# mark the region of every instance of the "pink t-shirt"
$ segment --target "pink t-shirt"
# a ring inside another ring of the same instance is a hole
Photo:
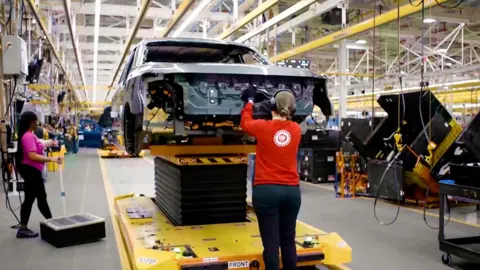
[[[33,152],[35,152],[40,155],[43,155],[44,147],[40,140],[37,137],[33,132],[28,132],[23,135],[22,140],[23,156],[24,154],[22,163],[33,167],[36,168],[41,171],[43,170],[44,164],[43,162],[34,161],[30,159],[28,153]]]

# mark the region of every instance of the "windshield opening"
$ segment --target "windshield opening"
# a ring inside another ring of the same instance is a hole
[[[214,44],[195,42],[153,42],[147,44],[144,53],[144,63],[153,62],[184,63],[220,63],[243,64],[267,65],[268,63],[265,59],[254,51],[246,47],[228,44]]]

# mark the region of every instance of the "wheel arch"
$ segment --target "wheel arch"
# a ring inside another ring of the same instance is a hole
[[[132,91],[130,100],[126,101],[125,104],[129,103],[130,108],[130,112],[133,114],[141,114],[143,115],[145,109],[146,103],[146,91],[145,86],[141,77],[135,77],[137,78],[132,78],[133,82],[133,84],[131,87],[131,91]]]

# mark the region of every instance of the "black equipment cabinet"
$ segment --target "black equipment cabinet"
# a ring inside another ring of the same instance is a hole
[[[403,166],[401,161],[397,161],[389,166],[390,162],[386,161],[374,160],[368,161],[367,168],[368,182],[367,193],[375,195],[378,194],[379,198],[391,200],[397,200],[404,201],[404,193],[403,186],[404,188]]]
[[[335,180],[336,168],[336,164],[335,160],[336,150],[328,150],[306,148],[299,149],[298,166],[298,170],[300,179],[308,180],[315,184],[317,183],[334,182]]]
[[[315,183],[334,182],[336,174],[336,161],[335,157],[340,148],[340,132],[337,130],[313,129],[309,129],[302,137],[300,148],[298,154],[298,171],[300,178]]]
[[[451,196],[463,198],[474,201],[478,203],[480,202],[480,187],[465,186],[453,184],[439,183],[440,188],[439,229],[438,239],[439,243],[439,249],[445,253],[442,256],[442,262],[448,265],[452,264],[451,254],[470,261],[480,263],[480,236],[476,236],[457,238],[445,238],[445,211],[447,196]]]

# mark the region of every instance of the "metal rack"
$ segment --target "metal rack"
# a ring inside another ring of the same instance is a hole
[[[480,187],[465,186],[452,184],[440,183],[440,202],[439,225],[439,232],[438,236],[439,244],[439,249],[445,253],[442,256],[442,262],[447,265],[452,265],[452,259],[451,254],[467,260],[478,262],[480,262],[480,236],[476,236],[457,238],[445,238],[445,211],[447,196],[466,199],[471,202],[480,203]]]

